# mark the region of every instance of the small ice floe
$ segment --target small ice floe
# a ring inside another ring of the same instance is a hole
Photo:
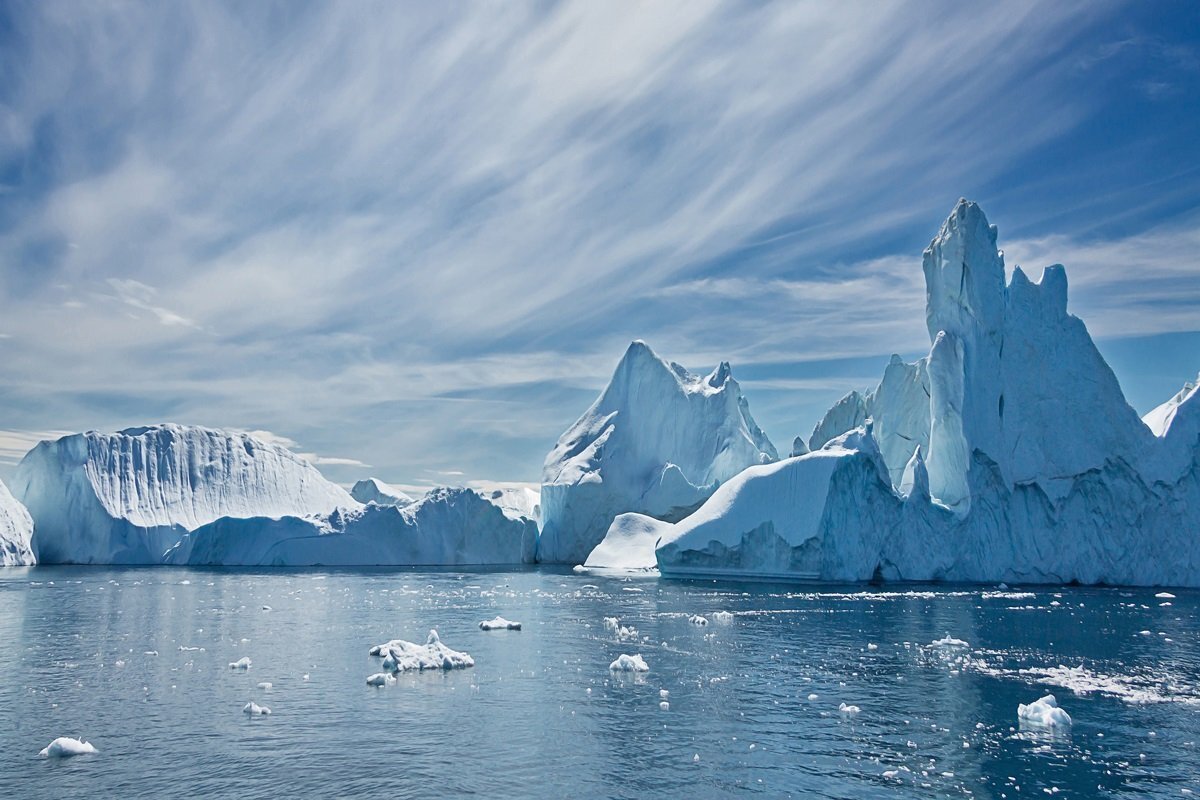
[[[500,630],[516,630],[518,631],[522,629],[522,623],[508,620],[500,616],[498,616],[491,620],[481,621],[478,628],[485,631]]]
[[[125,667],[126,663],[124,660],[118,660],[120,659],[116,660],[114,666],[118,668],[122,668]]]
[[[39,756],[49,758],[62,758],[90,754],[95,754],[99,752],[91,743],[79,739],[68,737],[58,737],[39,752]]]
[[[606,630],[616,631],[619,630],[619,619],[616,617],[604,617],[603,622]]]
[[[689,617],[689,622],[694,625],[701,626],[705,626],[708,624],[708,620],[704,617],[699,615],[693,615]]]
[[[628,627],[624,626],[620,626],[617,630],[618,639],[625,640],[635,640],[638,638],[639,634],[637,629],[631,626]]]
[[[1066,728],[1072,726],[1072,720],[1068,713],[1059,707],[1056,698],[1049,694],[1032,703],[1018,705],[1018,717],[1021,724],[1041,728]]]
[[[861,712],[860,707],[842,702],[839,706],[839,712],[845,715],[855,715]]]
[[[870,651],[874,651],[878,650],[878,645],[874,643],[868,643],[867,646],[867,650]]]
[[[964,649],[969,649],[969,643],[964,640],[951,637],[948,633],[945,637],[941,639],[933,641],[930,646],[936,649],[950,651]]]
[[[714,622],[723,623],[729,623],[733,621],[734,615],[732,612],[726,611],[718,611],[713,613],[712,617]]]
[[[453,650],[442,644],[436,630],[430,630],[426,643],[422,645],[398,639],[371,648],[369,655],[383,657],[383,671],[394,673],[407,671],[444,670],[472,667],[476,664],[469,654]]]
[[[228,663],[229,668],[235,670],[246,670],[250,668],[252,662],[249,657],[242,657],[236,661]]]
[[[1174,594],[1167,592],[1161,592],[1154,595],[1158,599],[1164,599],[1168,600],[1177,598]]]
[[[659,703],[660,710],[665,711],[669,711],[670,707],[669,702],[664,700]]]
[[[249,701],[242,709],[243,713],[249,716],[264,716],[272,714],[270,707],[261,706],[253,701]]]
[[[630,654],[622,654],[610,664],[609,669],[615,672],[645,672],[649,671],[648,665],[640,654],[628,655]]]
[[[261,690],[270,690],[273,688],[273,684],[270,682],[261,682],[257,684],[257,688]]]
[[[385,686],[396,682],[396,678],[389,673],[381,672],[373,674],[367,678],[367,685],[372,686]]]
[[[670,693],[668,689],[660,689],[659,696],[664,700],[668,698]]]
[[[818,699],[819,695],[816,693],[811,693],[806,697],[810,701],[814,701]]]

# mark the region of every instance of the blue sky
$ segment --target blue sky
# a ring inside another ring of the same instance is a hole
[[[874,385],[892,351],[914,358],[927,350],[919,255],[960,195],[979,201],[996,225],[1010,266],[1067,265],[1072,311],[1085,320],[1141,413],[1200,371],[1200,17],[1193,3],[1055,2],[1039,3],[324,3],[4,3],[0,9],[0,459],[9,464],[43,434],[168,420],[273,432],[343,483],[371,473],[401,485],[537,480],[543,455],[603,385],[629,340],[643,337],[662,355],[700,371],[730,359],[760,422],[782,450],[846,390]]]

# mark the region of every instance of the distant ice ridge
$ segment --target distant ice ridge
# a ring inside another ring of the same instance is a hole
[[[543,522],[538,560],[580,564],[604,537],[615,517],[631,511],[659,520],[679,521],[701,505],[719,486],[749,466],[778,460],[775,448],[755,422],[728,363],[721,363],[709,376],[695,377],[678,365],[661,360],[643,341],[632,342],[609,382],[592,406],[563,434],[544,462],[541,498]]]
[[[0,481],[0,567],[9,566],[29,566],[37,563],[31,544],[33,529],[33,521],[26,507],[15,499],[5,484]]]
[[[178,565],[319,566],[421,565],[426,566],[516,565],[534,562],[537,539],[537,523],[526,517],[512,515],[471,489],[436,488],[414,503],[402,507],[374,504],[312,517],[286,516],[276,519],[262,517],[245,519],[222,518],[186,534],[167,554],[165,562]]]
[[[221,518],[276,517],[287,515],[327,514],[338,508],[359,506],[343,489],[325,479],[308,461],[280,446],[260,441],[249,434],[173,424],[163,424],[108,433],[88,432],[38,444],[19,464],[13,484],[14,494],[25,504],[34,522],[31,548],[41,563],[161,563],[164,552],[178,541],[183,534]]]
[[[796,449],[814,451],[777,463],[750,467],[722,484],[697,511],[681,521],[654,526],[657,565],[665,576],[724,575],[851,580],[871,579],[1110,583],[1132,585],[1200,585],[1200,398],[1193,383],[1140,421],[1080,320],[1067,312],[1067,279],[1061,265],[1048,266],[1035,284],[1018,266],[1007,283],[996,231],[976,204],[962,200],[923,255],[930,354],[911,365],[894,356],[876,390],[842,399]],[[629,522],[609,532],[627,535]]]
[[[374,503],[378,505],[405,506],[414,502],[413,498],[404,492],[376,478],[371,478],[357,481],[349,492],[353,498],[363,504]]]

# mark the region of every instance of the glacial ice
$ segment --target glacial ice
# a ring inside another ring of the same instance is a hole
[[[38,753],[40,757],[59,758],[98,753],[98,751],[91,743],[70,737],[58,737]]]
[[[537,538],[537,522],[522,516],[513,517],[471,489],[436,487],[415,503],[402,507],[374,504],[314,517],[251,518],[247,519],[223,518],[184,535],[165,557],[167,563],[182,565],[307,566],[424,565],[428,566],[513,565],[534,562]]]
[[[1072,719],[1066,711],[1059,707],[1055,697],[1049,694],[1029,704],[1018,704],[1018,716],[1020,724],[1043,728],[1066,728],[1072,726]]]
[[[243,708],[243,713],[249,716],[267,716],[272,713],[270,708],[260,705],[253,701],[249,701]]]
[[[618,515],[612,522],[603,539],[591,550],[582,566],[593,569],[634,570],[648,570],[655,566],[655,549],[663,533],[672,529],[670,524],[646,515],[631,512]]]
[[[372,477],[355,482],[350,492],[351,497],[362,504],[374,503],[378,505],[406,506],[414,502],[413,498],[404,492],[376,478]]]
[[[33,529],[33,521],[25,506],[15,499],[5,484],[0,481],[0,567],[11,566],[31,566],[37,563],[31,544]]]
[[[708,376],[698,377],[657,357],[643,341],[632,342],[607,386],[590,408],[563,434],[545,460],[541,491],[542,521],[539,561],[580,564],[604,537],[615,517],[633,511],[661,520],[680,520],[702,504],[718,486],[749,466],[777,460],[776,450],[755,422],[728,363],[722,363]]]
[[[498,616],[490,620],[481,621],[479,624],[480,629],[485,631],[502,630],[521,630],[522,626],[521,622],[516,622],[508,620],[500,616]]]
[[[649,671],[648,665],[640,654],[622,654],[608,666],[610,671],[619,672],[645,672]]]
[[[813,451],[775,464],[753,466],[725,481],[696,512],[657,531],[656,561],[664,577],[737,576],[863,581],[869,579],[1200,586],[1200,398],[1193,383],[1141,421],[1126,400],[1081,320],[1067,313],[1067,276],[1061,265],[1048,266],[1036,284],[1018,266],[1007,283],[996,231],[976,204],[961,200],[923,255],[931,354],[911,365],[894,356],[875,391],[846,397],[821,421],[808,443]]]
[[[343,489],[325,479],[308,461],[278,445],[263,442],[248,434],[172,424],[127,429],[113,434],[89,432],[40,443],[24,457],[17,468],[12,490],[35,520],[31,546],[40,563],[155,564],[188,531],[222,518],[268,517],[328,513],[337,508],[359,505]]]
[[[475,663],[472,657],[465,653],[453,650],[441,642],[436,630],[430,630],[426,643],[422,645],[399,639],[393,640],[371,648],[370,655],[383,658],[383,671],[393,674],[407,671],[446,670],[474,667]]]

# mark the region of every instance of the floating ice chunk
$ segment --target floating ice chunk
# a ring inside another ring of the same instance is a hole
[[[670,703],[664,700],[659,703],[660,710],[664,711],[668,711],[670,708]]]
[[[861,711],[860,707],[842,702],[839,706],[839,712],[846,715],[856,715]]]
[[[878,645],[874,643],[868,643],[867,646],[867,650],[870,651],[874,651],[878,650]]]
[[[259,705],[253,701],[249,701],[242,709],[243,713],[249,716],[264,716],[269,715],[272,713],[270,708]]]
[[[638,636],[637,628],[622,626],[617,631],[619,639],[626,640],[635,640]]]
[[[396,682],[396,680],[391,673],[381,672],[373,674],[367,678],[367,685],[372,686],[384,686]]]
[[[242,657],[236,661],[229,663],[229,668],[237,670],[246,670],[250,668],[252,662],[249,657]]]
[[[472,667],[476,664],[469,654],[453,650],[442,644],[436,630],[431,630],[424,645],[398,639],[373,647],[369,654],[384,657],[383,669],[393,673],[414,670],[421,671],[433,669],[445,670]]]
[[[811,693],[806,697],[810,701],[814,701],[818,699],[819,695],[815,693]]]
[[[603,622],[606,630],[617,631],[619,628],[619,619],[616,617],[604,617]]]
[[[717,611],[712,615],[713,621],[721,623],[729,623],[733,621],[734,615],[733,613],[726,611]]]
[[[1052,728],[1064,728],[1072,725],[1072,720],[1068,713],[1059,707],[1056,698],[1049,694],[1030,704],[1018,704],[1018,716],[1021,724],[1037,727]]]
[[[498,630],[521,630],[522,626],[521,622],[516,622],[508,620],[500,616],[498,616],[491,620],[481,621],[479,624],[480,629],[485,631]]]
[[[98,753],[97,749],[90,743],[79,739],[67,737],[58,737],[38,753],[40,757],[59,758]]]
[[[618,658],[611,663],[609,667],[610,671],[623,672],[648,672],[649,668],[642,656],[639,654],[630,655],[626,654],[621,654]]]
[[[704,617],[699,615],[693,615],[689,617],[689,622],[695,625],[700,626],[705,626],[708,624],[708,620]]]
[[[967,649],[970,647],[969,643],[963,640],[954,638],[948,634],[943,638],[932,642],[930,647],[946,650]]]
[[[1161,599],[1175,599],[1176,596],[1174,594],[1167,592],[1160,592],[1155,595],[1156,598]]]
[[[261,682],[257,684],[257,688],[261,690],[270,690],[273,688],[273,684],[270,682]]]
[[[670,693],[669,690],[661,689],[659,693],[660,697],[664,700],[668,698]]]

